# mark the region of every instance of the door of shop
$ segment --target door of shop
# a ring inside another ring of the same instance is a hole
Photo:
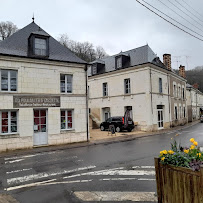
[[[43,145],[47,145],[48,143],[47,125],[47,110],[41,109],[42,110],[37,109],[39,110],[34,110],[34,128],[33,145],[36,146]]]

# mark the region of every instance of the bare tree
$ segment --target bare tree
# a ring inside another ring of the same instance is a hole
[[[98,58],[101,58],[107,55],[103,48],[104,47],[99,46],[95,49],[93,44],[89,42],[78,42],[70,39],[67,34],[62,34],[58,40],[61,44],[68,48],[77,55],[77,56],[86,61],[89,62],[93,61]]]
[[[1,22],[0,25],[0,40],[4,40],[10,36],[18,30],[17,26],[12,23],[13,22],[8,21],[6,22]]]
[[[97,46],[96,49],[96,58],[100,59],[105,57],[106,55],[107,57],[107,54],[104,49],[103,47],[99,46]]]

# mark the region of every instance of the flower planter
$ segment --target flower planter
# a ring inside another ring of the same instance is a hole
[[[157,187],[158,203],[203,203],[203,166],[201,166],[200,171],[193,171],[192,169],[181,167],[177,167],[169,165],[164,165],[160,163],[160,159],[159,158],[155,158],[155,162],[156,178]]]

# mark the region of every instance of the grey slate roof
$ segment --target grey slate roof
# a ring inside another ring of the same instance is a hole
[[[130,58],[130,63],[129,67],[130,67],[147,63],[152,63],[161,67],[165,69],[167,69],[157,56],[148,45],[146,45],[141,47],[140,47],[130,50],[111,56],[106,57],[101,59],[105,65],[105,72],[109,72],[114,71],[116,70],[115,65],[115,57],[121,54],[124,55],[129,56]],[[88,75],[91,76],[91,72],[89,68],[88,73]],[[93,61],[92,64],[95,62],[97,62],[98,61]]]
[[[65,62],[83,63],[87,63],[78,57],[67,48],[62,45],[56,40],[47,33],[36,24],[36,23],[33,22],[21,29],[3,41],[0,42],[0,54],[7,55],[23,57],[28,57],[28,39],[32,32],[34,34],[39,34],[45,36],[50,36],[49,41],[49,57],[45,60],[53,60]]]

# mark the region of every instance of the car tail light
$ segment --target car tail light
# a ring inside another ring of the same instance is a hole
[[[124,124],[124,117],[122,117],[122,124]]]

